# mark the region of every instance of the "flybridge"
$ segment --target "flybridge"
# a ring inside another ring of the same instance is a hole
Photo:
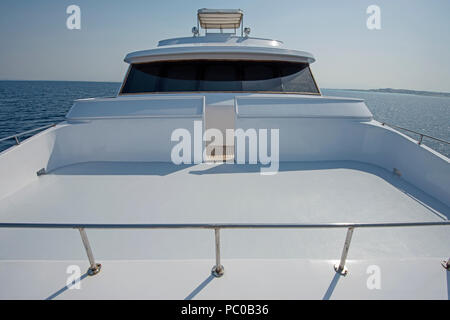
[[[242,9],[200,9],[197,13],[197,25],[192,28],[193,36],[160,40],[157,48],[129,53],[125,58],[125,62],[133,64],[167,61],[206,60],[259,61],[275,61],[291,63],[305,63],[309,64],[315,61],[313,55],[307,52],[284,48],[281,41],[269,39],[250,37],[250,28],[244,26]],[[241,27],[241,35],[236,35],[236,30]],[[200,28],[206,30],[200,37]],[[214,29],[219,29],[219,32],[209,32]],[[224,74],[219,71],[213,74]],[[251,74],[260,74],[252,71]],[[232,31],[223,32],[227,29]]]
[[[209,29],[220,29],[221,33],[225,29],[233,29],[235,34],[237,29],[241,28],[241,36],[250,34],[250,28],[243,28],[243,11],[239,9],[208,9],[204,8],[198,10],[197,15],[197,27],[193,27],[192,31],[194,36],[199,35],[199,29],[200,27],[206,30],[206,34]]]

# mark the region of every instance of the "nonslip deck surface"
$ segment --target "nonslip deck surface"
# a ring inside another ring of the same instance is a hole
[[[386,222],[435,220],[449,215],[449,208],[393,174],[381,168],[356,162],[281,163],[279,172],[271,176],[260,175],[259,166],[222,164],[205,164],[189,166],[178,166],[168,163],[93,162],[72,165],[51,172],[12,195],[0,201],[0,217],[2,221],[27,222],[92,223],[209,223],[217,222],[246,223],[265,223],[269,222],[292,223],[359,222]]]
[[[449,208],[397,176],[381,168],[356,162],[281,163],[279,173],[271,176],[261,175],[259,166],[220,164],[205,164],[189,166],[178,166],[167,163],[94,162],[78,164],[61,168],[41,177],[21,190],[0,201],[0,221],[5,222],[91,223],[170,223],[306,223],[439,221],[449,216]],[[213,232],[209,230],[88,230],[97,251],[108,259],[134,259],[161,258],[180,259],[210,257],[213,253]],[[236,258],[298,257],[323,259],[334,257],[342,245],[346,230],[291,230],[222,230],[224,253]],[[398,257],[419,255],[428,256],[447,254],[450,232],[447,227],[429,227],[425,228],[379,229],[361,229],[355,231],[352,253],[357,257],[368,257],[390,255]],[[79,245],[79,236],[76,230],[42,230],[2,229],[0,233],[2,240],[16,242],[14,251],[4,246],[0,247],[0,259],[55,258],[53,259],[82,258],[84,254]]]
[[[346,233],[346,229],[280,230],[221,230],[222,259],[226,269],[226,278],[214,279],[209,276],[214,260],[214,231],[207,230],[87,230],[95,258],[104,265],[100,275],[82,279],[82,290],[65,289],[68,266],[74,264],[85,270],[88,264],[78,230],[58,230],[0,229],[0,259],[2,288],[0,298],[192,298],[266,298],[270,299],[329,298],[351,298],[357,291],[360,298],[405,298],[422,296],[407,294],[423,289],[423,297],[448,298],[449,278],[439,263],[450,253],[450,230],[446,227],[428,227],[424,228],[355,229],[349,253],[349,266],[354,265],[352,277],[336,278],[332,266],[340,257]],[[440,221],[449,217],[449,208],[399,177],[381,168],[356,162],[281,163],[279,173],[271,176],[261,175],[259,166],[220,164],[177,166],[166,163],[95,162],[71,165],[46,174],[17,192],[0,200],[0,221],[5,222],[91,223],[302,223]],[[385,292],[368,291],[366,286],[367,268],[372,264],[380,265],[389,282]],[[405,267],[417,269],[417,277],[412,280],[399,277]]]

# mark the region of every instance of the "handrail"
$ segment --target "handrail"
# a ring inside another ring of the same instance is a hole
[[[84,223],[80,224],[52,223],[0,223],[0,228],[27,228],[50,229],[77,229],[81,228],[88,229],[218,229],[265,229],[288,228],[311,228],[315,229],[326,228],[347,228],[351,227],[356,228],[409,227],[429,226],[450,225],[450,221],[447,220],[443,221],[421,222],[380,223],[336,223],[314,224],[282,224],[272,223],[248,224],[244,223],[240,224],[224,223],[200,224],[88,224]]]
[[[441,142],[446,144],[450,144],[450,142],[434,137],[429,135],[418,132],[408,129],[398,126],[382,122],[382,126],[386,125],[392,128],[400,129],[402,130],[416,134],[418,134],[420,137],[418,141],[418,145],[421,145],[422,143],[423,138],[425,137]]]
[[[33,129],[23,132],[0,139],[0,142],[7,141],[5,140],[15,139],[17,145],[21,144],[20,143],[19,137],[38,131],[46,129],[51,127],[56,126],[56,123],[53,123],[48,125]]]
[[[339,223],[317,224],[232,224],[228,223],[202,224],[69,224],[47,223],[0,223],[0,228],[30,228],[34,229],[38,228],[43,229],[78,229],[89,260],[90,266],[88,270],[88,275],[95,275],[100,271],[101,265],[96,263],[91,249],[85,229],[213,229],[215,233],[215,250],[216,262],[212,270],[212,274],[216,277],[221,277],[224,273],[224,268],[221,264],[220,259],[220,229],[309,229],[332,228],[347,228],[347,233],[339,264],[334,266],[335,271],[340,274],[345,276],[348,272],[345,266],[346,261],[354,229],[359,228],[380,228],[403,227],[442,226],[450,226],[450,221],[435,221],[433,222],[409,222],[387,223]],[[448,270],[450,259],[441,264]]]

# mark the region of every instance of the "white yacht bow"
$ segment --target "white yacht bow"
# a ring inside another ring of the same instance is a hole
[[[449,257],[450,253],[450,160],[421,143],[424,135],[417,141],[376,120],[362,100],[322,96],[309,65],[316,60],[310,53],[285,48],[281,41],[249,37],[249,29],[244,30],[242,11],[200,9],[193,36],[160,41],[157,48],[128,54],[125,59],[130,66],[117,97],[77,100],[63,122],[52,126],[23,141],[15,135],[17,145],[0,154],[0,299],[193,299],[392,299],[405,298],[448,299],[450,291]],[[231,131],[232,138],[220,141],[204,137],[210,128],[225,136]],[[176,154],[183,163],[173,163],[176,143],[186,143],[182,153]],[[277,169],[269,174],[261,174],[269,167]]]

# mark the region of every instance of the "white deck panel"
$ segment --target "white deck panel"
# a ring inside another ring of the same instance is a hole
[[[0,201],[0,221],[5,222],[85,223],[304,223],[439,221],[449,215],[449,208],[393,174],[377,167],[357,162],[280,163],[280,173],[272,176],[261,176],[258,166],[240,165],[213,165],[205,164],[181,167],[166,163],[116,163],[83,163],[62,168],[41,177],[21,190]],[[212,230],[87,230],[95,255],[100,259],[201,259],[214,257],[214,238]],[[273,258],[336,259],[340,256],[346,229],[279,230],[222,230],[222,250],[224,258]],[[450,230],[446,227],[371,229],[356,229],[349,257],[356,259],[430,257],[445,258],[450,250]],[[84,259],[85,255],[78,232],[74,230],[48,230],[0,229],[0,242],[15,244],[0,246],[0,260],[37,259],[45,260]]]
[[[1,221],[8,222],[102,223],[253,223],[281,222],[285,223],[366,222],[432,221],[449,215],[449,208],[387,171],[374,166],[355,162],[284,163],[280,164],[280,172],[272,176],[264,176],[259,173],[260,166],[219,164],[205,164],[189,166],[178,166],[167,163],[94,162],[73,165],[58,169],[44,176],[12,195],[0,201]]]

